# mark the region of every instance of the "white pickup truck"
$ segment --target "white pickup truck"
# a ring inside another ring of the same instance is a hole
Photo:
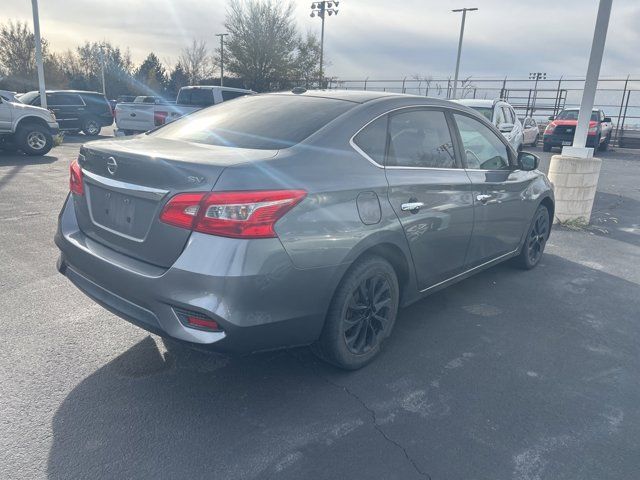
[[[242,96],[256,94],[250,90],[227,87],[213,86],[187,86],[180,89],[175,103],[163,101],[158,97],[144,97],[145,101],[140,97],[136,98],[137,102],[125,103],[118,103],[115,108],[116,136],[129,135],[145,132],[170,122],[182,116],[207,107]],[[155,98],[153,103],[148,102],[150,98]]]
[[[44,155],[50,151],[54,143],[53,136],[59,132],[59,126],[54,115],[48,109],[23,104],[11,96],[11,92],[3,92],[0,96],[0,150],[20,150],[27,155]]]

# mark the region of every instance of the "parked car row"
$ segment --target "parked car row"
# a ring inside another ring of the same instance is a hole
[[[188,86],[180,89],[175,102],[171,103],[159,97],[137,97],[132,103],[118,103],[115,108],[116,135],[129,135],[148,131],[203,108],[218,104],[241,96],[255,94],[252,90],[215,86]]]

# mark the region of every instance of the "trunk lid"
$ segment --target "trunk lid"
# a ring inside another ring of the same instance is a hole
[[[81,149],[79,162],[83,172],[85,192],[83,196],[74,195],[74,205],[79,226],[86,235],[120,252],[140,260],[163,267],[171,266],[183,250],[192,231],[165,224],[159,221],[160,212],[167,201],[178,192],[210,192],[226,166],[247,161],[265,160],[272,157],[278,152],[271,150],[250,150],[198,144],[154,138],[147,135],[129,138],[94,142],[88,144]]]

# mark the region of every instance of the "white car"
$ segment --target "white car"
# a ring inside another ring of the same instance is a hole
[[[455,101],[477,111],[483,115],[497,127],[503,135],[516,151],[520,151],[524,143],[523,127],[518,119],[512,106],[507,102],[500,100],[468,99],[455,100]]]
[[[523,126],[523,141],[524,145],[536,146],[540,137],[539,128],[536,120],[531,117],[527,117],[523,119],[522,118],[521,122]]]
[[[250,90],[227,87],[213,86],[187,86],[180,89],[175,103],[149,102],[144,101],[144,98],[154,99],[159,97],[136,97],[135,101],[131,103],[118,103],[114,109],[116,127],[115,136],[128,135],[145,132],[162,125],[169,123],[182,116],[210,106],[215,105],[245,95],[256,94]]]

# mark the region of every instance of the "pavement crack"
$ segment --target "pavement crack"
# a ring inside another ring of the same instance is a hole
[[[361,397],[344,385],[335,382],[318,372],[316,368],[310,365],[289,350],[290,355],[304,367],[309,370],[315,375],[329,385],[344,392],[349,396],[360,404],[368,413],[372,421],[372,426],[381,436],[385,441],[391,444],[400,450],[416,472],[422,477],[426,479],[431,480],[431,476],[420,468],[415,461],[409,454],[406,448],[400,443],[389,436],[382,428],[378,422],[376,413]]]

